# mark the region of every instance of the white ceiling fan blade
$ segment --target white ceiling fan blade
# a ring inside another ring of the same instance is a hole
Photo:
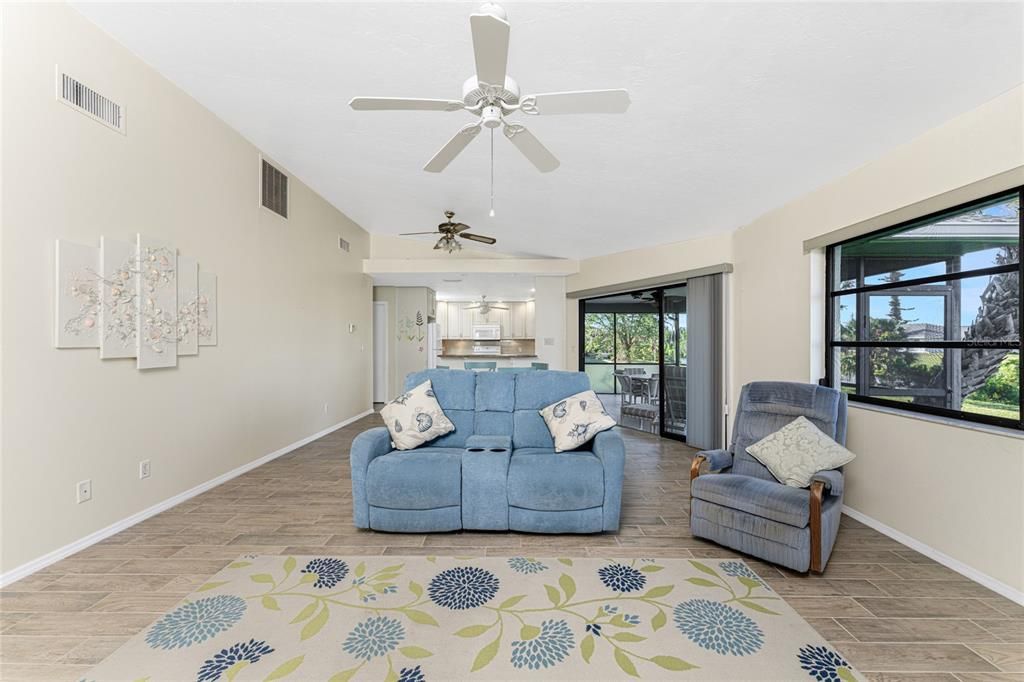
[[[624,89],[610,89],[606,90],[596,90],[544,93],[523,97],[520,107],[524,113],[549,115],[554,114],[609,113],[623,113],[628,109],[630,102],[628,91]]]
[[[463,109],[465,104],[461,101],[451,100],[407,98],[380,97],[355,97],[348,103],[353,110],[410,110],[433,111],[457,111]]]
[[[559,167],[560,163],[556,157],[540,143],[535,136],[523,126],[518,124],[506,124],[504,128],[504,134],[537,169],[543,172],[550,172]]]
[[[470,18],[476,68],[476,75],[481,86],[488,84],[499,88],[504,87],[507,67],[510,26],[505,20],[491,14],[472,14]]]
[[[475,122],[462,127],[459,132],[444,145],[424,167],[427,172],[442,172],[460,152],[479,134],[481,126],[480,122]]]

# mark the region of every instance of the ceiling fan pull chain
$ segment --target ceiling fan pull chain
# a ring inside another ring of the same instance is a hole
[[[495,130],[493,127],[490,131],[490,217],[495,218]]]

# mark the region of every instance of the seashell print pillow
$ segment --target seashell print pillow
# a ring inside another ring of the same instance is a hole
[[[430,379],[388,402],[381,410],[381,415],[389,431],[395,448],[399,450],[410,450],[441,436],[455,430],[455,426],[442,410],[434,394]]]
[[[617,423],[605,410],[595,391],[587,390],[566,398],[544,408],[539,413],[544,419],[554,442],[555,452],[562,452],[577,448],[593,439],[598,433],[614,427]]]
[[[746,448],[747,452],[765,466],[778,481],[788,486],[805,488],[810,485],[812,477],[819,471],[836,469],[852,461],[856,455],[839,444],[804,417],[800,416],[780,429]]]

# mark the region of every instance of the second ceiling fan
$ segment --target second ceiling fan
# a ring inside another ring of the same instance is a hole
[[[470,19],[476,69],[476,74],[463,83],[463,100],[380,97],[355,97],[349,103],[354,110],[391,110],[466,111],[476,116],[477,120],[462,127],[434,156],[423,169],[430,172],[442,172],[484,128],[494,129],[501,126],[505,137],[541,172],[551,172],[559,166],[559,160],[523,125],[507,121],[505,117],[518,111],[527,114],[625,113],[630,103],[628,92],[623,89],[591,90],[534,94],[520,97],[518,83],[506,74],[508,55],[510,28],[505,11],[497,3],[485,3]]]
[[[465,232],[471,228],[467,224],[453,222],[454,212],[449,210],[445,212],[446,222],[439,224],[436,231],[411,233],[403,233],[398,236],[411,236],[433,234],[440,234],[440,238],[433,248],[437,250],[445,250],[450,254],[461,250],[462,246],[458,239],[462,238],[490,245],[495,244],[497,240],[492,237]]]

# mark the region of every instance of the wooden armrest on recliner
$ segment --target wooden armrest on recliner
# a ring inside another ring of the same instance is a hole
[[[813,481],[810,487],[809,505],[810,503],[809,518],[810,548],[810,570],[816,573],[822,573],[822,531],[821,522],[824,481]]]
[[[691,482],[700,475],[700,467],[703,462],[707,461],[706,458],[700,455],[696,455],[691,465],[690,474],[690,480]]]

